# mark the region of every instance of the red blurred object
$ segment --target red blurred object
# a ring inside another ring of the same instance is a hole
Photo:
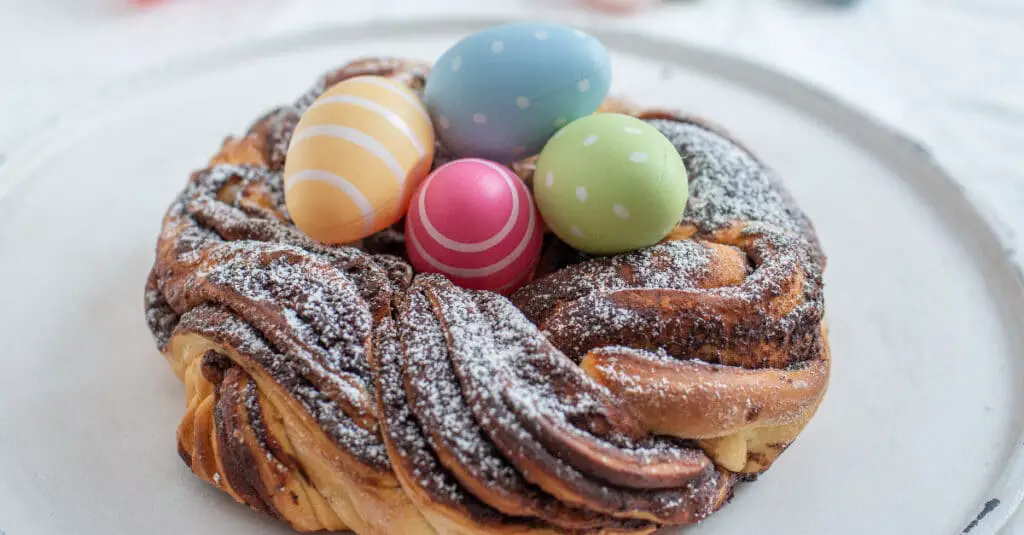
[[[636,11],[658,4],[662,0],[584,0],[584,3],[590,6],[603,11],[618,13],[628,13]]]

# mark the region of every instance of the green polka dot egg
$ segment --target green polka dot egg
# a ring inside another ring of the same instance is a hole
[[[688,194],[688,177],[682,160],[670,141],[654,127],[641,120],[621,114],[601,113],[578,119],[558,131],[543,148],[538,158],[533,186],[537,205],[548,227],[561,239],[576,249],[593,254],[614,254],[638,249],[655,244],[666,236],[679,222],[685,208]]]

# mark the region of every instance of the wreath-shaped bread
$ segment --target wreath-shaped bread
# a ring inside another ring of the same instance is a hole
[[[643,250],[609,257],[587,257],[549,235],[535,278],[510,297],[459,288],[440,275],[417,274],[401,256],[401,231],[391,229],[349,246],[323,246],[293,227],[282,198],[282,173],[289,140],[302,111],[327,87],[356,74],[390,76],[419,91],[429,66],[397,59],[361,60],[329,73],[293,105],[278,108],[259,119],[243,137],[229,138],[207,168],[195,173],[167,212],[146,291],[147,318],[160,349],[185,385],[188,407],[177,433],[179,454],[195,474],[253,509],[279,518],[301,531],[352,529],[358,534],[649,533],[661,526],[698,522],[726,503],[735,484],[763,472],[795,438],[816,410],[828,385],[829,361],[821,277],[824,259],[809,221],[762,163],[729,137],[699,121],[670,113],[645,111],[617,101],[605,105],[648,121],[674,143],[690,176],[690,195],[684,218],[665,241]],[[528,159],[513,166],[521,178],[532,180]]]

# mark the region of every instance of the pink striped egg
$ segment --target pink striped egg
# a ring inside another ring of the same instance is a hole
[[[487,160],[470,158],[452,161],[442,166],[429,175],[413,194],[405,223],[407,254],[417,271],[443,274],[460,286],[509,294],[529,279],[539,260],[542,240],[542,223],[531,195],[524,183],[509,168]]]

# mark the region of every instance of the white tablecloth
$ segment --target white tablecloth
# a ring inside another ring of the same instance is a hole
[[[609,24],[727,51],[765,64],[823,88],[915,139],[960,181],[970,196],[985,209],[1010,250],[1024,250],[1024,0],[865,0],[850,10],[810,0],[680,0],[628,17],[617,18],[585,10],[572,0],[371,0],[169,0],[154,9],[128,9],[124,0],[5,0],[0,7],[0,160],[56,112],[124,74],[174,58],[262,36],[334,22],[410,17],[476,14],[567,18]]]

